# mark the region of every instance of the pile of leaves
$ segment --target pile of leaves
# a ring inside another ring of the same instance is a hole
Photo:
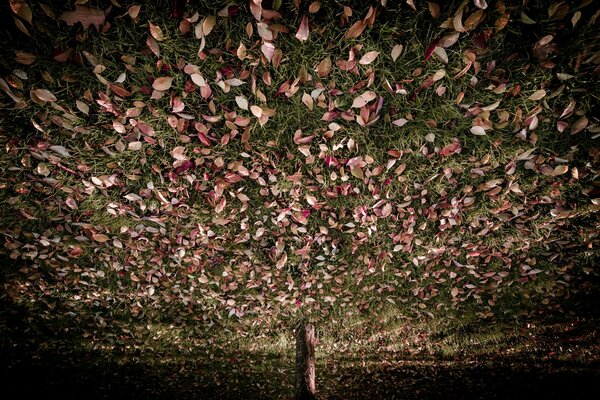
[[[469,313],[484,318],[561,308],[561,300],[590,289],[597,278],[600,134],[598,101],[600,68],[599,13],[592,1],[544,2],[429,1],[325,2],[251,0],[234,6],[219,2],[176,2],[154,7],[122,1],[79,1],[72,5],[6,0],[4,15],[0,91],[2,155],[0,159],[0,224],[3,302],[71,332],[77,329],[102,341],[136,335],[130,321],[163,321],[205,329],[224,326],[244,334],[256,328],[265,333],[288,326],[299,317],[328,321],[392,309],[399,315],[440,317]]]

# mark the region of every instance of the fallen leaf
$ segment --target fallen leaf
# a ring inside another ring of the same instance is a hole
[[[546,96],[546,91],[542,89],[540,89],[533,93],[529,98],[529,100],[533,100],[536,101],[541,99]]]
[[[138,16],[141,9],[141,6],[139,5],[133,5],[129,7],[128,12],[129,15],[132,19],[136,19]]]
[[[133,141],[135,142],[130,142],[128,145],[128,149],[132,151],[137,151],[141,150],[142,146],[142,142],[138,141]]]
[[[265,57],[269,62],[272,60],[274,54],[275,48],[273,44],[268,42],[266,42],[261,45],[261,51]]]
[[[295,36],[298,40],[302,41],[306,41],[307,40],[309,36],[309,31],[308,18],[305,14],[302,18],[301,23]]]
[[[308,8],[309,13],[313,13],[313,14],[318,12],[320,8],[321,4],[319,1],[313,1],[309,6],[309,10]]]
[[[202,31],[204,36],[208,36],[213,29],[216,23],[216,16],[208,16],[203,20],[202,25]]]
[[[432,17],[435,18],[436,18],[439,16],[440,12],[440,6],[436,3],[428,1],[428,8]]]
[[[566,173],[568,170],[569,169],[567,165],[557,165],[552,172],[551,176],[558,176]]]
[[[46,89],[37,89],[32,91],[33,94],[39,99],[45,102],[53,102],[57,101],[57,99],[55,95]]]
[[[156,41],[160,41],[164,40],[164,35],[162,29],[158,26],[151,23],[149,23],[149,26],[150,32],[152,36]]]
[[[68,24],[66,25],[72,26],[77,23],[81,23],[83,27],[87,29],[90,25],[94,25],[94,26],[99,32],[101,24],[102,26],[105,22],[105,13],[101,10],[95,9],[80,5],[76,5],[74,11],[67,11],[60,15],[59,19]]]
[[[236,96],[235,99],[237,106],[244,110],[248,110],[248,103],[247,99],[243,96]]]
[[[31,53],[20,51],[15,51],[15,61],[21,64],[26,65],[30,65],[34,63],[37,59],[37,56]]]
[[[185,155],[185,147],[181,146],[177,146],[171,150],[171,155],[177,160],[187,160],[187,158]]]
[[[263,111],[261,107],[254,105],[253,104],[250,108],[250,110],[255,117],[259,118],[263,115]]]
[[[583,116],[574,123],[573,124],[571,128],[571,136],[580,132],[588,126],[589,120],[585,117],[587,116]]]
[[[355,23],[351,26],[343,38],[348,39],[356,38],[361,35],[364,30],[366,27],[366,23],[364,20],[360,20]]]
[[[102,243],[106,242],[110,239],[107,235],[99,233],[92,235],[92,239],[97,242]]]
[[[377,51],[371,51],[367,53],[359,60],[359,64],[363,65],[367,65],[371,63],[377,58],[380,53]]]
[[[473,126],[470,128],[470,132],[475,135],[480,135],[478,136],[486,135],[486,133],[483,127],[479,126]]]
[[[486,0],[473,0],[473,2],[476,7],[481,9],[484,10],[488,7]]]
[[[313,109],[313,101],[312,97],[309,94],[305,93],[304,93],[302,97],[302,101],[308,108],[311,112]]]
[[[330,72],[332,68],[332,61],[330,57],[327,57],[319,63],[316,69],[317,75],[321,78],[322,78],[326,77]]]
[[[262,0],[250,0],[250,11],[257,21],[260,21],[262,18]]]
[[[155,79],[152,85],[153,89],[160,91],[165,91],[169,89],[171,87],[173,79],[172,77],[160,77]]]
[[[402,44],[398,44],[394,46],[391,52],[391,56],[393,61],[395,62],[398,57],[399,57],[403,50],[403,46]]]
[[[9,0],[10,6],[13,13],[30,24],[32,23],[32,13],[31,9],[28,4],[25,0]]]
[[[404,126],[408,121],[408,120],[404,118],[400,118],[393,121],[392,122],[393,125],[400,127]]]

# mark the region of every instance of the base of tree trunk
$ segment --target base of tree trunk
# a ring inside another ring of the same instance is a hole
[[[297,328],[296,337],[296,383],[295,400],[312,400],[316,399],[315,358],[315,329],[313,325],[301,322]]]

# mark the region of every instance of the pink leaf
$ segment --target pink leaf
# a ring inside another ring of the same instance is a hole
[[[296,34],[296,38],[301,41],[305,41],[308,39],[309,33],[308,17],[305,14],[302,19],[301,23]]]
[[[367,65],[374,61],[377,57],[378,57],[379,53],[378,51],[371,51],[367,53],[359,60],[359,64],[363,65]]]

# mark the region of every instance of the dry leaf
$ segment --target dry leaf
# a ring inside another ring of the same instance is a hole
[[[571,132],[569,132],[573,135],[578,133],[587,127],[589,122],[585,115],[579,119],[572,125]]]
[[[305,41],[307,40],[309,36],[309,32],[308,17],[304,15],[301,21],[301,23],[296,34],[296,38],[301,41]]]
[[[456,14],[453,19],[453,25],[454,29],[458,32],[466,32],[466,30],[463,26],[462,21],[462,19],[464,8],[461,8]]]
[[[378,57],[379,53],[378,51],[371,51],[367,53],[359,60],[359,64],[363,65],[367,65],[371,63]]]
[[[348,39],[356,38],[361,35],[364,30],[366,27],[366,23],[364,20],[360,20],[355,23],[351,26],[343,38]]]
[[[486,0],[473,0],[474,5],[479,8],[483,10],[485,10],[488,6]]]
[[[305,93],[304,93],[302,97],[302,101],[308,108],[311,112],[313,109],[313,103],[314,103],[312,98],[309,94]]]
[[[568,170],[569,169],[567,165],[559,165],[555,167],[551,174],[553,176],[558,176],[566,173]]]
[[[202,31],[204,36],[205,36],[209,35],[211,31],[212,31],[216,23],[216,16],[208,16],[203,20],[202,25]]]
[[[252,105],[250,108],[250,110],[255,117],[259,118],[263,115],[263,111],[262,108],[256,105]]]
[[[529,100],[539,100],[546,96],[546,91],[542,89],[540,89],[533,93],[529,98]]]
[[[247,99],[243,96],[236,96],[235,99],[237,106],[244,110],[248,110],[248,103]]]
[[[266,42],[261,45],[261,51],[265,57],[270,63],[272,59],[274,54],[275,48],[273,44],[268,42]]]
[[[71,26],[77,23],[81,23],[85,29],[92,25],[99,31],[101,25],[105,24],[105,15],[103,11],[97,9],[86,7],[87,6],[75,5],[76,9],[73,11],[69,11],[62,13],[59,19]]]
[[[262,0],[250,0],[250,11],[257,21],[260,21],[262,18]]]
[[[481,136],[486,135],[486,133],[483,127],[479,126],[473,126],[469,129],[472,134]]]
[[[439,16],[440,12],[440,6],[436,3],[428,1],[428,6],[430,13],[433,18],[437,18]]]
[[[330,72],[332,68],[332,62],[330,57],[327,57],[319,63],[316,69],[317,75],[321,78],[323,78],[327,76]]]
[[[391,52],[391,56],[393,61],[395,62],[402,52],[403,50],[403,45],[401,44],[399,44],[394,46]]]
[[[89,107],[87,104],[80,100],[76,100],[76,105],[78,109],[78,110],[87,115],[89,112]]]
[[[53,102],[57,101],[57,99],[53,93],[52,93],[46,89],[35,89],[37,90],[32,90],[32,93],[39,99],[45,102]]]
[[[9,0],[10,6],[13,13],[30,24],[32,23],[32,13],[31,9],[25,0]]]
[[[128,149],[132,151],[137,151],[141,150],[142,146],[142,142],[138,141],[133,141],[135,142],[130,142],[128,145]]]
[[[320,8],[321,4],[319,1],[313,1],[309,6],[308,12],[313,14],[318,12]]]
[[[171,86],[173,79],[172,77],[161,77],[155,79],[152,85],[153,89],[160,91],[164,91],[168,90]]]
[[[182,160],[187,160],[187,158],[185,155],[185,147],[181,146],[177,146],[171,150],[171,155],[177,160],[184,161]]]
[[[133,6],[129,7],[128,12],[129,16],[133,19],[136,19],[138,16],[141,9],[141,6],[139,5],[131,5]]]
[[[164,40],[164,35],[162,29],[158,26],[151,23],[149,23],[149,26],[150,32],[152,36],[156,41],[160,41]]]
[[[97,242],[102,243],[106,242],[110,239],[109,238],[108,236],[103,234],[98,233],[92,235],[92,239]]]

